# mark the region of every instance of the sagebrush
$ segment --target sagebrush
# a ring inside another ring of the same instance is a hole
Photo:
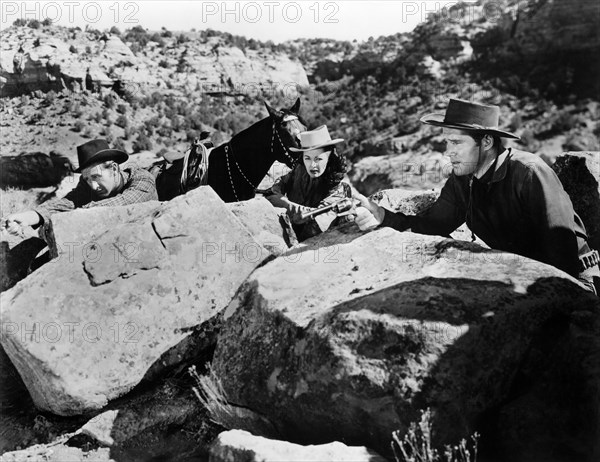
[[[476,462],[479,434],[475,432],[471,437],[471,441],[470,445],[464,438],[455,446],[445,445],[444,454],[440,455],[438,451],[432,444],[432,433],[431,412],[429,408],[421,412],[421,417],[419,422],[412,422],[406,434],[402,438],[399,431],[392,432],[392,448],[396,462]]]

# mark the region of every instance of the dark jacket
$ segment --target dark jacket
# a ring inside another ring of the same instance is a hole
[[[512,149],[508,149],[498,157],[490,169],[480,179],[474,178],[470,186],[471,176],[461,176],[451,175],[444,186],[438,199],[431,207],[415,217],[387,211],[382,225],[401,230],[410,229],[417,233],[447,236],[466,221],[471,230],[492,248],[517,254],[550,264],[574,276],[580,273],[578,255],[588,252],[587,235],[582,221],[574,211],[571,201],[553,170],[536,155]]]
[[[277,179],[271,189],[274,194],[286,195],[289,200],[300,205],[312,208],[322,207],[351,196],[351,188],[344,180],[332,187],[328,187],[323,183],[323,178],[311,179],[303,164],[299,164],[289,173]],[[330,211],[310,219],[305,223],[292,225],[300,242],[317,235],[340,222],[335,211]]]

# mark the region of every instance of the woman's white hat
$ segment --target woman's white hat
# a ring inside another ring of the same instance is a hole
[[[325,124],[312,130],[299,133],[301,147],[299,148],[289,147],[290,151],[297,152],[301,152],[331,146],[342,142],[345,140],[340,138],[332,139]]]

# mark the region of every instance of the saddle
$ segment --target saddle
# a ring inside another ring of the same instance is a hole
[[[214,147],[211,141],[202,141],[196,138],[188,150],[182,156],[178,153],[167,153],[163,156],[163,160],[153,166],[150,170],[155,177],[158,196],[160,201],[167,201],[196,188],[208,184],[208,170],[210,153]]]
[[[182,194],[201,186],[208,184],[208,169],[209,157],[213,147],[211,142],[203,143],[199,140],[195,140],[192,145],[183,158],[183,165],[180,183]]]

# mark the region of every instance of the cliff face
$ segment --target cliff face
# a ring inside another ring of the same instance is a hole
[[[194,36],[182,38],[165,35],[140,33],[136,36],[121,37],[110,33],[87,32],[50,26],[37,29],[25,27],[12,27],[2,32],[2,52],[0,56],[0,96],[13,96],[38,90],[46,91],[51,90],[111,87],[118,82],[135,84],[136,88],[148,93],[157,89],[168,87],[188,91],[190,86],[201,91],[225,94],[236,93],[245,85],[253,85],[259,88],[269,87],[302,86],[308,85],[307,75],[300,63],[292,60],[282,53],[268,53],[264,50],[245,50],[224,44],[219,37],[202,38]],[[14,62],[22,62],[20,69]],[[17,51],[21,45],[23,52]]]
[[[540,0],[530,2],[523,8],[519,8],[514,24],[515,37],[522,45],[522,49],[533,54],[544,46],[559,50],[569,51],[594,49],[600,47],[600,3],[592,0]]]
[[[470,42],[478,35],[494,29],[499,37],[512,39],[511,46],[518,48],[520,52],[530,55],[551,50],[570,51],[590,50],[600,47],[600,3],[592,0],[481,0],[476,3],[461,3],[443,9],[430,17],[429,21],[417,28],[416,40],[422,40],[434,59],[447,59],[460,56],[468,51]],[[497,39],[495,45],[499,44]]]
[[[52,148],[63,152],[93,136],[103,136],[130,150],[143,133],[152,143],[136,143],[141,150],[184,150],[195,131],[211,130],[219,143],[254,122],[264,99],[288,104],[296,100],[296,86],[311,86],[300,91],[303,97],[302,114],[309,126],[327,124],[330,132],[345,139],[344,152],[353,162],[368,156],[404,156],[414,172],[428,171],[440,158],[444,148],[438,134],[418,122],[423,114],[443,111],[449,98],[464,98],[502,106],[501,125],[523,138],[515,147],[544,155],[548,160],[567,150],[597,151],[600,147],[599,78],[598,2],[586,0],[484,0],[458,4],[430,16],[413,31],[357,42],[322,39],[300,39],[277,45],[208,30],[173,34],[166,29],[152,34],[141,27],[115,34],[56,27],[12,27],[0,33],[0,95],[30,95],[4,100],[2,149],[19,153],[45,135]],[[94,93],[57,92],[57,102],[39,93],[30,98],[32,90],[64,89],[91,88]],[[25,58],[23,74],[15,75],[12,60],[20,44],[24,47]],[[136,95],[141,98],[119,98],[107,91],[111,86],[122,96]],[[33,125],[26,133],[17,128],[24,124]],[[400,186],[394,182],[376,187]]]

